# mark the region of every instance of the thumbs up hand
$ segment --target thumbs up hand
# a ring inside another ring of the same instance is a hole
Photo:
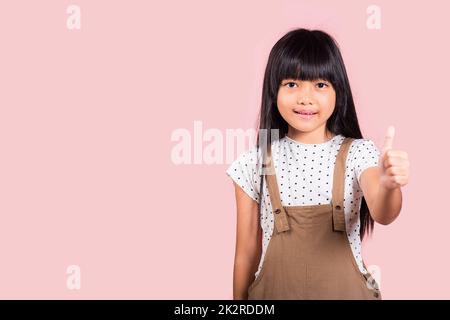
[[[409,181],[409,165],[408,154],[404,151],[393,149],[393,144],[395,133],[395,128],[391,125],[387,131],[383,147],[381,153],[379,164],[381,168],[380,181],[381,186],[389,190],[398,188],[406,185]]]

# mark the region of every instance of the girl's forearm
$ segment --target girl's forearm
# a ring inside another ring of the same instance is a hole
[[[401,210],[402,204],[402,193],[400,187],[393,189],[388,189],[380,185],[378,191],[373,207],[371,211],[371,215],[374,220],[379,223],[385,225],[389,224],[395,220],[399,214]]]
[[[236,256],[234,265],[233,280],[233,300],[248,300],[248,289],[251,284],[254,280],[254,275],[257,270],[258,266],[259,259],[258,255],[261,252],[256,252],[256,254],[250,258],[247,256]]]

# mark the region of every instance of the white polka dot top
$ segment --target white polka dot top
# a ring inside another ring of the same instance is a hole
[[[335,160],[341,144],[345,137],[341,135],[337,135],[325,143],[315,144],[307,144],[296,141],[286,136],[279,140],[272,142],[272,157],[277,178],[282,206],[317,205],[331,203],[331,192],[333,184],[333,176]],[[347,234],[355,260],[361,272],[367,273],[364,267],[361,254],[360,225],[360,216],[359,212],[363,193],[359,186],[361,173],[369,167],[378,166],[380,151],[371,139],[355,139],[350,146],[346,161],[346,170],[344,200],[344,211],[346,219]],[[253,199],[259,203],[261,149],[257,150],[256,145],[242,153],[229,167],[225,172]],[[274,223],[269,194],[266,183],[264,183],[262,199],[260,223],[263,231],[262,250],[262,256],[255,277],[257,277],[261,269],[267,247],[273,231]]]

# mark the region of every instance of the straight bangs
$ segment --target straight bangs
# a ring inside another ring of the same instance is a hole
[[[282,81],[286,79],[292,79],[305,81],[326,80],[336,87],[339,78],[336,66],[335,56],[325,42],[320,40],[315,37],[310,35],[309,37],[298,37],[286,40],[292,43],[284,43],[281,52],[274,62],[277,68],[271,72],[271,87],[272,91],[275,96]]]

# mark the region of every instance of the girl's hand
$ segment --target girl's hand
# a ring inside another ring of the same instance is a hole
[[[390,190],[405,186],[409,181],[409,165],[408,154],[404,151],[392,149],[395,132],[395,128],[391,125],[387,131],[385,138],[384,145],[381,154],[379,164],[381,168],[380,177],[380,185],[386,189]]]

